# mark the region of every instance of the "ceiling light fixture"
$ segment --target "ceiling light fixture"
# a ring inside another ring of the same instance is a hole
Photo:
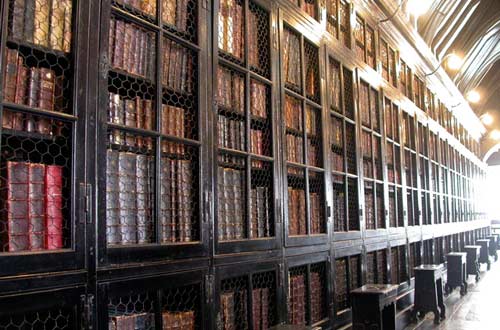
[[[443,57],[443,58],[436,69],[430,73],[426,74],[425,77],[427,77],[432,75],[436,73],[442,66],[446,61],[448,68],[454,71],[455,71],[459,70],[463,63],[463,59],[461,57],[454,53],[450,53]]]
[[[484,113],[480,118],[484,125],[490,126],[493,122],[494,120],[492,115],[488,113]]]
[[[500,140],[500,131],[495,129],[496,130],[491,131],[490,136],[493,140]]]
[[[467,100],[472,103],[474,103],[474,104],[479,102],[481,98],[480,93],[475,90],[473,90],[467,93]]]
[[[391,15],[384,19],[378,21],[377,25],[387,22],[393,19],[401,9],[406,2],[407,6],[407,10],[412,16],[417,17],[425,13],[430,7],[432,0],[402,0],[396,9]]]

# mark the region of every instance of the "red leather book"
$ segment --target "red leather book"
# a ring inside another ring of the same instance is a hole
[[[253,305],[252,306],[252,311],[253,329],[256,330],[260,330],[261,328],[261,323],[262,313],[261,315],[262,309],[261,290],[262,289],[258,288],[257,289],[253,289],[252,294]]]
[[[26,104],[27,87],[28,69],[24,66],[24,62],[23,58],[19,56],[18,58],[17,69],[17,73],[16,77],[17,79],[16,84],[16,88],[15,103],[22,104]]]
[[[45,208],[45,195],[46,191],[45,180],[45,165],[32,163],[33,164],[29,164],[29,199],[28,203],[29,231],[29,240],[30,250],[40,250],[45,248],[45,233],[46,235],[45,224],[46,211]]]
[[[40,85],[39,108],[47,110],[54,110],[54,103],[55,81],[55,71],[45,68],[40,68]]]
[[[53,165],[47,165],[45,169],[45,204],[46,208],[45,217],[45,226],[46,230],[45,243],[46,248],[50,250],[63,248],[63,215],[62,211],[63,207],[63,169],[61,166]]]
[[[28,189],[29,175],[28,164],[23,162],[13,162],[7,161],[6,187],[7,193],[6,204],[7,236],[3,238],[3,251],[14,252],[29,250],[29,237],[28,232],[29,228],[28,213],[29,187]]]

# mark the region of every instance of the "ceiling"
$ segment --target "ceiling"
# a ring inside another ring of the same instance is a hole
[[[435,54],[439,60],[447,54],[454,52],[464,57],[464,64],[458,72],[447,71],[449,75],[455,82],[460,91],[465,95],[472,90],[477,90],[481,95],[481,101],[477,104],[470,104],[478,116],[488,112],[495,117],[495,122],[490,129],[500,129],[500,0],[434,0],[429,11],[418,19],[417,25],[419,33]]]
[[[441,59],[447,54],[454,52],[464,57],[464,64],[459,72],[449,72],[450,77],[454,80],[457,86],[464,94],[473,89],[477,89],[481,92],[482,100],[478,105],[473,107],[479,116],[484,111],[495,107],[500,100],[500,93],[496,93],[500,88],[496,82],[500,80],[500,0],[434,0],[431,9],[418,19],[418,31],[437,57]],[[497,110],[500,116],[500,105]]]

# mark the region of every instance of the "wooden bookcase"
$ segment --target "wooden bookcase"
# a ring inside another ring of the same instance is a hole
[[[58,327],[108,329],[127,320],[159,328],[175,320],[195,329],[219,329],[229,322],[251,330],[289,321],[335,329],[350,323],[350,291],[366,283],[398,283],[401,309],[410,305],[414,265],[443,261],[443,256],[488,235],[489,229],[478,203],[477,182],[485,179],[485,165],[479,159],[479,144],[417,73],[425,72],[394,47],[399,37],[383,27],[375,31],[377,18],[359,1],[317,0],[164,0],[142,1],[118,0],[8,0],[0,6],[0,138],[0,326],[17,329],[36,321],[50,329]],[[26,215],[14,212],[14,204],[24,208]]]

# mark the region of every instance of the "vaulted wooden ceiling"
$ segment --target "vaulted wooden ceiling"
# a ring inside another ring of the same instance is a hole
[[[440,59],[450,52],[455,52],[463,56],[465,63],[459,72],[449,72],[450,77],[454,80],[459,89],[465,94],[471,90],[476,89],[481,93],[482,99],[480,103],[472,106],[478,115],[488,111],[495,111],[497,115],[496,128],[500,128],[500,68],[500,0],[434,0],[431,9],[424,15],[420,17],[417,23],[419,33],[436,55]]]

